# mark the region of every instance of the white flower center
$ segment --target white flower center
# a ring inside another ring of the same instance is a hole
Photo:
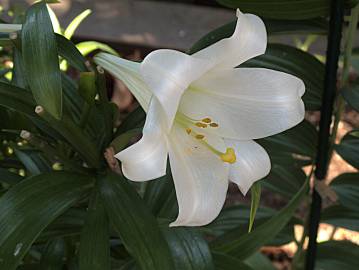
[[[225,153],[218,150],[208,143],[206,139],[205,135],[195,131],[194,127],[206,129],[207,128],[215,128],[220,127],[218,123],[213,122],[211,118],[207,117],[200,120],[193,119],[179,112],[176,113],[175,121],[181,125],[185,130],[188,135],[201,142],[205,146],[212,152],[218,156],[224,162],[232,164],[236,162],[236,156],[234,148],[227,148]]]

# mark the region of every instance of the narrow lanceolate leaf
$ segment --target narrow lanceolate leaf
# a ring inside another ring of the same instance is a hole
[[[86,222],[84,227],[82,231],[80,244],[79,259],[79,270],[111,270],[110,259],[109,225],[108,220],[106,212],[100,197],[96,192],[92,197],[90,204],[88,208]]]
[[[345,135],[339,144],[335,146],[335,149],[341,157],[351,165],[358,169],[359,169],[359,130],[355,129]]]
[[[86,10],[82,12],[82,13],[75,17],[65,30],[64,32],[64,36],[68,39],[71,39],[76,30],[79,26],[83,20],[91,14],[91,10],[90,9],[86,9]]]
[[[256,182],[251,188],[251,206],[250,215],[248,232],[251,232],[255,218],[258,207],[259,207],[261,194],[261,184],[258,182]]]
[[[307,19],[325,16],[327,16],[329,12],[330,8],[330,1],[326,0],[217,0],[217,2],[227,7],[234,8],[240,8],[242,12],[253,13],[267,18],[282,19],[292,20],[301,19]],[[353,4],[351,0],[347,0],[345,1],[348,6]]]
[[[96,88],[95,79],[95,73],[93,72],[82,72],[81,74],[80,72],[79,86],[78,90],[83,99],[87,102],[87,104],[91,106],[94,105],[95,101],[95,97],[97,92]]]
[[[318,133],[314,125],[312,125],[309,121],[305,120],[293,128],[280,133],[257,141],[269,152],[272,158],[272,154],[277,154],[283,153],[294,154],[303,158],[306,158],[311,162],[315,156],[317,147]]]
[[[107,175],[103,176],[100,182],[100,189],[102,198],[107,212],[111,222],[121,238],[126,248],[136,261],[142,270],[174,269],[173,260],[168,245],[161,232],[156,220],[137,193],[123,177],[109,172]]]
[[[339,198],[340,203],[345,207],[352,209],[355,211],[359,212],[359,173],[344,173],[346,174],[342,174],[337,177],[330,183],[330,187],[335,191]]]
[[[235,269],[246,270],[252,270],[253,268],[236,258],[231,256],[224,253],[217,252],[213,252],[213,257],[216,268],[214,269],[219,270],[231,270]]]
[[[137,108],[128,115],[118,128],[114,136],[115,137],[129,130],[136,128],[143,127],[146,116],[146,114],[143,109],[140,106]]]
[[[158,179],[149,182],[146,186],[146,190],[144,195],[144,199],[147,203],[152,212],[155,216],[170,219],[174,219],[178,212],[178,206],[172,176],[168,169],[166,175]]]
[[[216,244],[231,242],[234,239],[245,234],[249,227],[250,207],[246,205],[235,205],[224,209],[216,220],[202,229],[208,234],[213,237],[217,237],[219,240]],[[262,245],[278,246],[286,244],[294,240],[294,235],[293,224],[300,224],[300,222],[292,217],[290,221],[271,239]],[[257,210],[253,233],[255,233],[257,227],[267,223],[276,213],[275,209],[261,207]]]
[[[81,42],[76,45],[79,51],[85,56],[89,54],[94,51],[99,50],[110,53],[111,54],[118,55],[118,53],[116,51],[106,44],[100,42],[94,41],[83,41],[85,42]]]
[[[42,255],[40,265],[40,269],[53,270],[62,270],[63,268],[63,259],[65,255],[65,242],[63,238],[54,238],[48,242],[44,251]]]
[[[359,212],[351,208],[348,208],[339,204],[340,205],[335,205],[325,208],[322,212],[321,217],[321,221],[325,223],[331,224],[338,227],[342,227],[351,230],[355,231],[359,231]]]
[[[14,270],[20,262],[32,244],[38,236],[51,222],[82,197],[88,190],[91,186],[91,179],[81,175],[62,172],[43,174],[26,179],[16,185],[0,198],[0,269]]]
[[[58,52],[55,36],[45,2],[37,2],[28,9],[22,31],[22,50],[24,63],[24,67],[26,72],[26,77],[32,92],[37,103],[45,108],[51,115],[57,119],[61,119],[62,115],[62,98],[61,75],[59,67]]]
[[[58,51],[59,55],[68,61],[69,64],[77,69],[82,72],[86,72],[87,71],[86,60],[82,55],[80,52],[72,42],[63,36],[58,34],[56,34],[56,39]]]
[[[359,262],[358,258],[359,250],[359,246],[349,241],[329,241],[318,244],[317,258],[316,263],[316,269],[335,270],[341,269],[342,270],[346,270],[359,269]]]
[[[245,260],[245,263],[249,265],[252,269],[269,270],[276,270],[269,258],[268,258],[259,251],[255,253]]]
[[[266,222],[257,227],[252,233],[246,234],[240,237],[233,237],[232,239],[226,236],[225,234],[216,240],[212,242],[212,250],[226,253],[240,259],[244,259],[248,257],[257,251],[262,245],[266,243],[277,235],[285,226],[291,218],[294,212],[300,204],[305,197],[308,191],[308,181],[306,181],[298,192],[288,204],[288,205],[276,214],[270,219]],[[227,239],[225,241],[221,241],[221,238]],[[233,231],[228,233],[231,234],[236,232]]]
[[[35,107],[35,102],[31,94],[24,89],[15,86],[4,82],[0,82],[0,106],[13,110],[23,113],[29,116],[36,116],[34,111]]]
[[[284,165],[286,164],[281,165],[273,164],[269,175],[265,177],[265,178],[262,182],[263,187],[267,188],[275,193],[280,194],[288,198],[292,198],[303,184],[306,178],[306,175],[302,169],[292,165]]]
[[[344,98],[349,105],[358,112],[359,112],[359,85],[356,84],[356,85],[350,88],[346,88],[341,91],[341,93]]]
[[[6,169],[0,168],[0,183],[5,183],[8,185],[14,185],[23,180],[23,177],[17,174],[13,173]]]
[[[212,260],[212,256],[206,241],[199,233],[192,229],[186,228],[171,228],[165,227],[163,231],[175,262],[175,270],[215,270]]]

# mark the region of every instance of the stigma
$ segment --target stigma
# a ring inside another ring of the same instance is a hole
[[[232,148],[227,148],[225,153],[221,154],[220,157],[223,162],[227,163],[232,164],[236,162],[236,157],[235,150]]]

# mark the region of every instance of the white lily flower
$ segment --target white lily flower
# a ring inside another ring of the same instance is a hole
[[[115,155],[122,163],[122,171],[127,178],[136,181],[147,181],[165,175],[168,155],[170,161],[179,207],[179,216],[170,226],[199,226],[208,224],[216,218],[223,206],[228,188],[228,179],[236,183],[243,194],[247,192],[253,183],[267,175],[271,166],[269,157],[265,150],[253,140],[279,133],[296,125],[303,120],[305,110],[301,97],[304,93],[304,83],[296,77],[282,72],[259,68],[234,68],[242,63],[265,52],[267,43],[267,35],[264,23],[259,17],[251,14],[242,14],[238,9],[237,14],[238,20],[234,34],[190,56],[174,50],[156,50],[149,54],[142,63],[135,63],[107,54],[101,53],[95,57],[95,61],[115,76],[125,82],[147,113],[142,140]]]
[[[22,29],[22,25],[20,24],[0,24],[0,32],[5,33],[9,33],[19,31]]]

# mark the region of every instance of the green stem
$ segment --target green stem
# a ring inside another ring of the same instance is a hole
[[[291,267],[292,270],[300,269],[304,269],[304,256],[305,254],[304,249],[304,245],[306,238],[308,234],[309,223],[310,213],[307,213],[309,214],[305,216],[303,224],[303,233],[299,242],[297,245],[297,250],[295,254],[294,255]],[[306,208],[310,208],[310,198],[309,193],[304,200],[303,199]],[[312,177],[314,173],[314,164],[312,164],[311,170],[309,174],[307,176],[306,181],[310,180]]]
[[[349,80],[351,60],[354,40],[357,28],[358,21],[359,15],[359,5],[357,5],[352,11],[350,18],[348,32],[345,47],[343,66],[342,77],[340,84],[340,90],[343,91],[343,88],[348,84]],[[342,96],[338,95],[336,110],[334,121],[331,138],[330,144],[330,148],[329,157],[331,159],[335,142],[337,135],[339,124],[343,113],[345,109],[345,102]]]

